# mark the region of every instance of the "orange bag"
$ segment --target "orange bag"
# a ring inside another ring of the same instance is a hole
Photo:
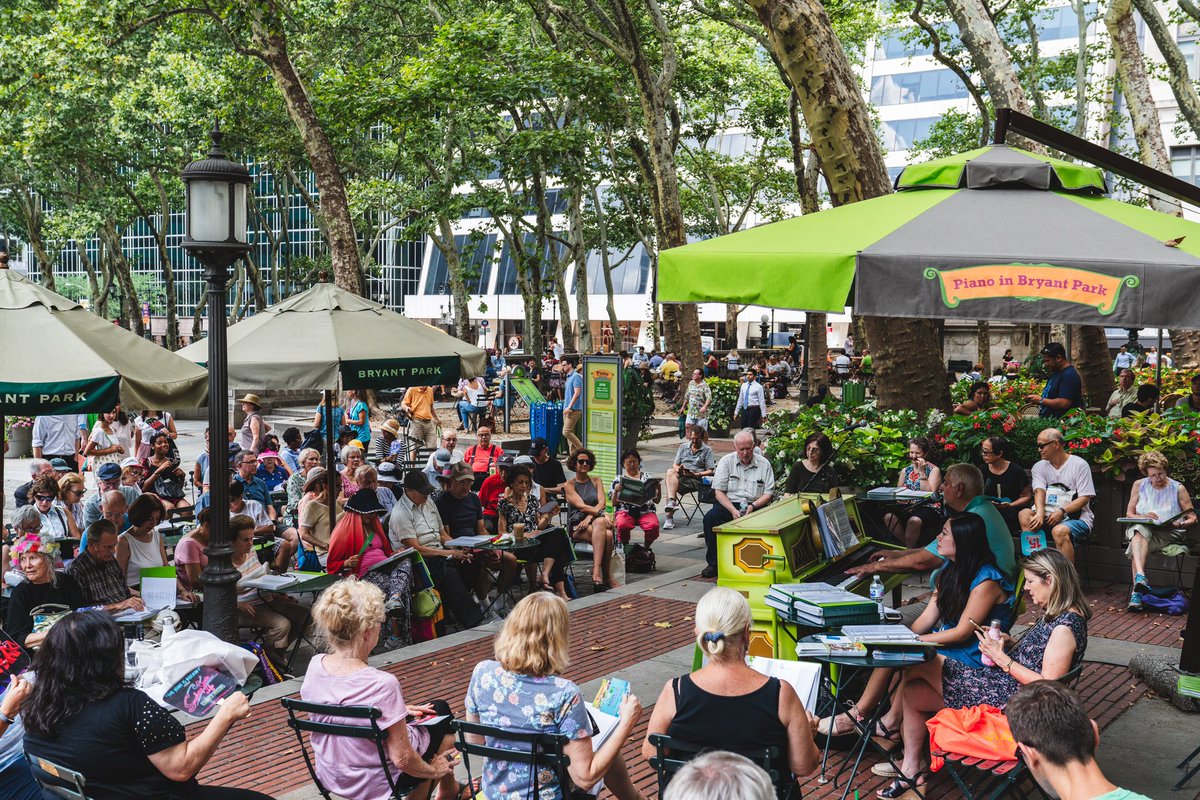
[[[1016,760],[1016,745],[1006,718],[1000,710],[987,704],[960,709],[943,709],[927,722],[930,735],[930,752],[940,750],[986,760],[1007,761]],[[941,769],[944,760],[935,756],[931,760],[931,769],[936,772]]]

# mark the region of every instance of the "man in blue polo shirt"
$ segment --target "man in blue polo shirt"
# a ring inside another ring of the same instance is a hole
[[[259,460],[257,454],[250,450],[243,450],[238,455],[235,463],[236,471],[234,479],[243,485],[245,499],[259,502],[265,508],[270,519],[274,520],[276,515],[271,499],[270,489],[265,481],[257,476],[258,464]]]
[[[955,513],[967,512],[979,515],[985,524],[989,546],[995,556],[999,569],[1012,580],[1015,576],[1016,563],[1012,536],[1003,517],[992,502],[983,495],[983,476],[979,469],[969,464],[955,464],[945,471],[942,484],[945,505]],[[937,554],[936,539],[928,547],[896,551],[882,551],[878,560],[847,570],[849,574],[864,576],[880,573],[914,573],[939,569],[945,561]]]
[[[568,444],[569,451],[573,452],[584,447],[583,443],[576,434],[576,429],[582,417],[584,401],[583,396],[583,378],[572,359],[564,359],[567,371],[567,376],[564,387],[563,420],[563,428],[562,433]]]

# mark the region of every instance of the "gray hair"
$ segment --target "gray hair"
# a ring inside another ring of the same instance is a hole
[[[360,456],[365,456],[363,449],[357,446],[349,445],[342,448],[340,452],[340,457],[344,460],[348,454],[356,453]]]
[[[944,482],[960,487],[965,500],[971,500],[983,494],[984,486],[984,481],[982,473],[975,465],[967,463],[960,463],[948,467],[944,476]]]
[[[41,515],[33,505],[26,505],[15,510],[12,515],[11,524],[14,529],[18,529],[25,525],[37,522],[40,527],[41,521]]]
[[[111,507],[111,502],[117,500],[128,509],[128,502],[123,492],[119,490],[113,490],[106,492],[101,495],[101,508],[108,511]]]
[[[758,443],[755,431],[751,428],[743,428],[735,434],[734,438],[735,442],[739,439],[749,438],[752,443],[756,445]]]
[[[320,459],[321,455],[317,449],[313,448],[302,448],[297,455],[297,462],[303,462],[310,454],[315,455]]]
[[[51,466],[51,462],[45,459],[39,458],[33,458],[29,464],[29,469],[31,477],[37,477],[46,467]]]
[[[774,800],[776,795],[767,772],[744,756],[724,751],[712,751],[703,754],[689,762],[676,773],[662,796],[663,800]]]

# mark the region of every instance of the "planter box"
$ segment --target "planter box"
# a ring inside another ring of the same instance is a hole
[[[7,458],[27,458],[32,456],[32,429],[27,427],[11,428],[7,439],[8,450],[3,456]]]

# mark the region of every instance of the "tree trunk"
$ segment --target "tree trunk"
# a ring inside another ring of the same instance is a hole
[[[437,220],[438,234],[430,234],[430,238],[446,259],[449,288],[450,306],[446,311],[452,320],[452,334],[466,342],[474,343],[470,337],[469,299],[464,278],[462,274],[461,259],[457,247],[451,220],[440,216]]]
[[[978,362],[982,367],[983,380],[987,380],[991,373],[991,341],[990,322],[987,320],[977,320],[977,340]]]
[[[1151,91],[1150,81],[1139,42],[1131,0],[1113,0],[1105,15],[1105,21],[1113,46],[1113,52],[1142,162],[1151,167],[1167,174],[1171,174],[1171,162],[1162,134],[1161,121]],[[1200,333],[1172,328],[1170,333],[1176,366],[1193,369],[1200,365]],[[1151,192],[1150,206],[1159,212],[1182,216],[1182,210],[1179,201]]]
[[[808,378],[808,391],[810,397],[816,395],[820,386],[828,384],[828,361],[827,328],[828,322],[826,313],[809,312],[806,316],[807,338],[806,367]]]
[[[1103,407],[1115,386],[1106,336],[1103,328],[1096,326],[1072,326],[1072,359],[1080,375],[1086,405]]]
[[[169,196],[160,176],[156,170],[151,170],[151,176],[159,193],[160,223],[156,228],[152,228],[158,247],[160,261],[162,266],[164,285],[166,324],[165,344],[168,349],[174,351],[179,349],[176,290],[174,271],[168,246],[171,206]]]
[[[100,235],[105,241],[114,275],[123,292],[123,316],[129,321],[129,329],[144,337],[145,329],[140,311],[137,291],[132,279],[130,265],[123,252],[121,236],[114,221],[110,219],[105,221]]]
[[[88,277],[89,297],[89,304],[92,312],[102,317],[106,316],[100,306],[100,290],[96,270],[86,250],[87,238],[73,239],[79,259]]]
[[[819,0],[747,0],[767,30],[771,46],[798,91],[801,108],[835,206],[889,194],[891,187],[870,114],[860,91],[858,80]],[[934,326],[925,320],[864,317],[863,322],[872,351],[881,408],[950,409],[950,400]]]
[[[1071,6],[1075,13],[1078,30],[1077,39],[1077,49],[1075,71],[1075,120],[1072,133],[1079,138],[1086,138],[1087,122],[1087,101],[1088,37],[1087,0],[1071,0]]]
[[[321,216],[324,218],[335,282],[339,287],[357,294],[363,294],[361,266],[356,233],[349,207],[345,183],[336,153],[318,117],[305,87],[288,53],[287,40],[282,23],[275,15],[274,9],[268,10],[257,4],[251,4],[249,11],[254,40],[283,98],[289,114],[300,136],[315,178],[320,197]]]
[[[1163,57],[1167,67],[1165,77],[1176,99],[1180,114],[1187,122],[1194,136],[1200,136],[1200,98],[1190,77],[1191,73],[1190,66],[1182,54],[1174,34],[1174,26],[1167,26],[1153,0],[1134,0],[1133,4],[1141,16]]]
[[[739,345],[738,317],[745,307],[734,304],[726,304],[725,342],[724,343],[725,349],[729,350],[736,349]]]
[[[593,351],[592,343],[587,271],[588,251],[585,235],[582,210],[583,198],[583,187],[577,185],[572,187],[568,211],[569,237],[575,283],[576,317],[576,327],[573,333],[574,341],[569,344],[564,341],[564,347],[573,352],[588,353]]]

